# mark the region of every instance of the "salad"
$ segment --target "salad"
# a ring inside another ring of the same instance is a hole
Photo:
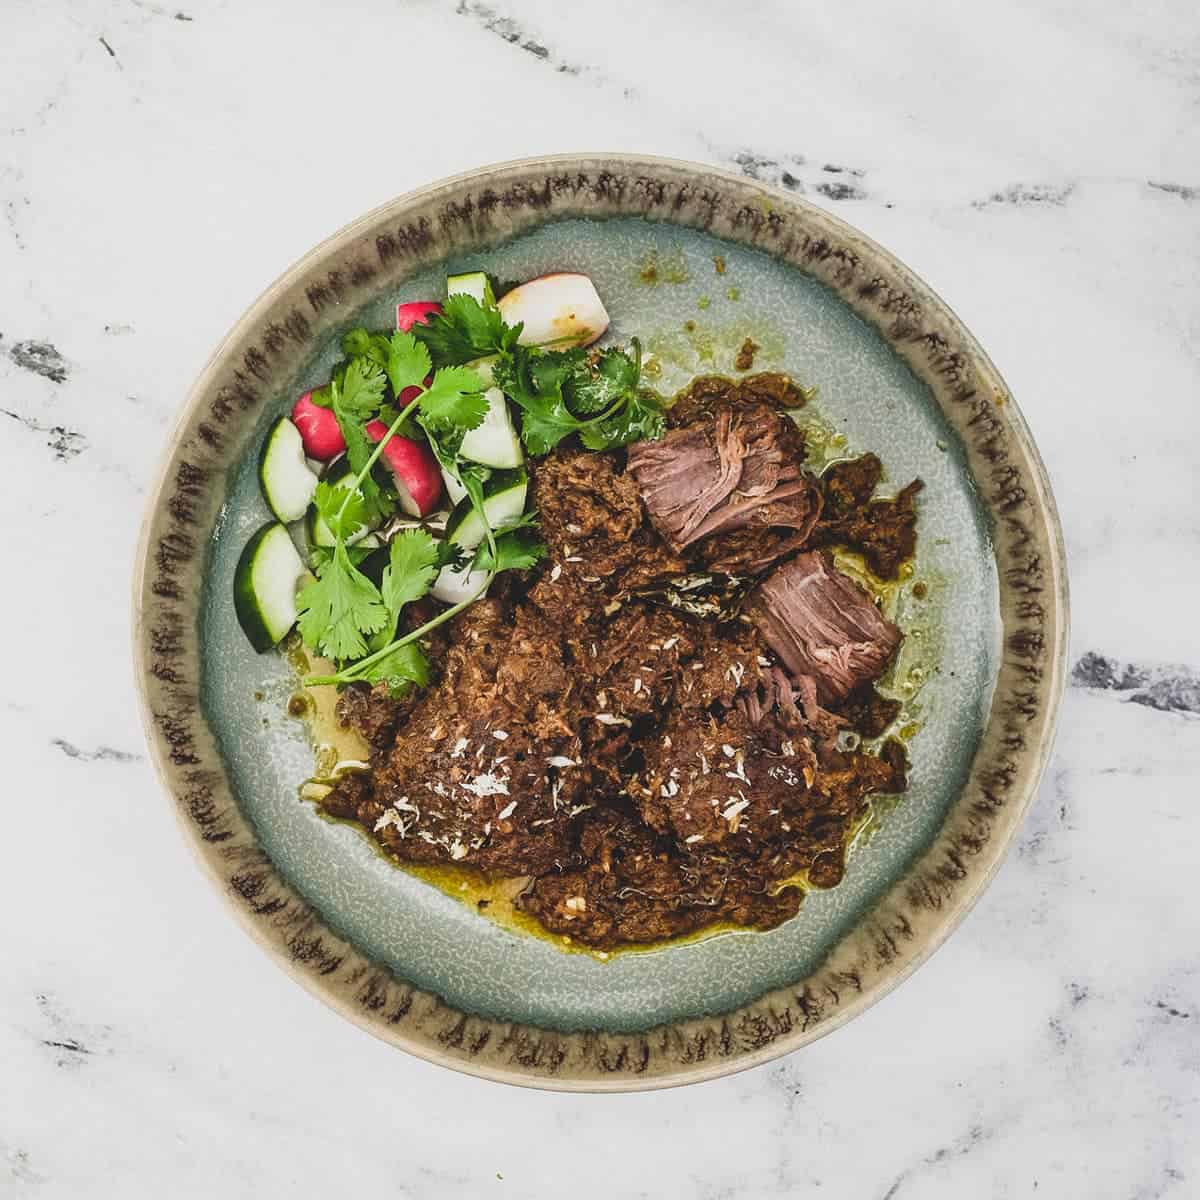
[[[449,276],[445,300],[398,303],[394,331],[349,330],[341,340],[343,358],[326,384],[300,395],[289,414],[275,420],[264,441],[258,467],[262,493],[275,518],[250,537],[235,570],[234,597],[239,622],[256,651],[270,651],[296,627],[307,649],[334,664],[333,672],[305,676],[304,685],[383,684],[397,697],[429,682],[429,663],[421,639],[486,594],[499,572],[533,567],[546,552],[529,505],[526,457],[543,456],[572,434],[589,450],[602,451],[661,436],[665,423],[662,401],[641,384],[641,346],[595,348],[610,322],[593,282],[583,273],[554,273],[502,290],[482,271]],[[441,607],[421,621],[409,620],[410,606],[428,596]]]

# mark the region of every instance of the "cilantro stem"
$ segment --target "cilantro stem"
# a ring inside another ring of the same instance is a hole
[[[362,672],[394,651],[424,636],[471,605],[485,593],[497,572],[493,569],[488,574],[480,588],[468,598],[447,609],[416,629],[393,641],[380,650],[332,675],[306,675],[302,680],[303,686],[315,686],[353,682],[359,678]]]

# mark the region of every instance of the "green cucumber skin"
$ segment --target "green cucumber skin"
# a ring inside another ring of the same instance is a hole
[[[526,469],[522,466],[514,469],[495,472],[484,486],[484,507],[490,499],[520,487],[528,488],[528,477]],[[455,508],[447,522],[445,537],[448,542],[456,542],[456,534],[466,520],[476,515],[469,496],[463,499]]]
[[[496,302],[490,281],[485,272],[465,272],[447,277],[447,297],[457,294],[469,294],[483,306],[493,306]]]
[[[235,611],[241,626],[254,649],[261,654],[272,649],[278,644],[267,629],[262,617],[254,590],[252,568],[259,547],[268,534],[278,525],[273,520],[260,528],[248,541],[239,558],[234,575],[234,597]]]

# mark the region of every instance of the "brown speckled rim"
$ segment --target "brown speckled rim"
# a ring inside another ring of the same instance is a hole
[[[1048,758],[1064,680],[1068,613],[1065,554],[1048,478],[1024,421],[993,364],[946,305],[893,256],[843,221],[793,196],[709,167],[649,157],[604,154],[531,160],[488,167],[405,195],[364,216],[311,251],[266,290],[219,345],[188,397],[148,501],[134,577],[135,664],[148,743],[188,839],[246,930],[298,981],[340,1013],[380,1038],[432,1062],[506,1083],[571,1091],[646,1090],[709,1079],[760,1064],[813,1041],[855,1017],[915,970],[955,928],[990,881],[1031,801]],[[677,1022],[637,1034],[563,1033],[466,1014],[397,978],[337,935],[275,870],[240,811],[199,703],[198,608],[206,544],[222,499],[226,468],[242,453],[264,403],[278,392],[320,336],[367,299],[446,258],[571,216],[632,216],[672,222],[763,250],[825,283],[878,329],[926,383],[963,441],[983,502],[993,517],[1004,648],[991,711],[966,784],[932,844],[812,974],[723,1016]]]

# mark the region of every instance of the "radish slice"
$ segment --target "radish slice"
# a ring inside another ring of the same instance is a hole
[[[456,570],[446,566],[440,571],[430,591],[435,599],[450,605],[461,603],[475,597],[488,579],[488,572],[484,570],[471,570],[468,566]]]
[[[442,312],[442,305],[437,302],[418,301],[398,304],[396,310],[396,326],[399,331],[407,331],[415,324],[424,324],[428,322],[429,315]]]
[[[442,492],[442,479],[439,465],[429,445],[396,435],[385,444],[382,456],[393,473],[401,508],[412,517],[424,517],[436,511]],[[382,421],[374,420],[365,425],[366,434],[375,442],[381,441],[389,429]]]
[[[519,342],[525,345],[553,345],[557,348],[589,345],[599,339],[609,327],[609,317],[590,277],[575,273],[557,273],[535,278],[506,293],[498,302],[500,313],[508,325],[524,324]]]
[[[311,400],[311,392],[306,392],[297,399],[291,414],[291,420],[299,431],[307,457],[322,462],[327,462],[346,450],[346,444],[333,411],[318,405]]]

